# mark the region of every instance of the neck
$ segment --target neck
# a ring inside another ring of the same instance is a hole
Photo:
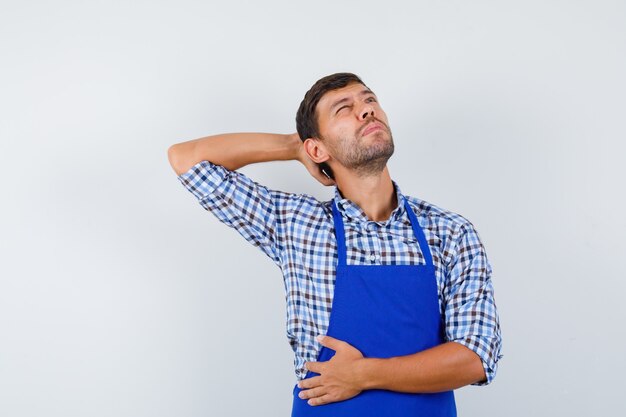
[[[342,197],[349,199],[360,207],[365,213],[368,219],[374,221],[384,221],[390,218],[391,213],[398,205],[397,197],[386,165],[383,171],[374,175],[361,177],[349,172],[342,172],[340,176],[336,176],[336,185]]]

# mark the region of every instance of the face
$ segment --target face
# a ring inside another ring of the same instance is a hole
[[[393,140],[386,115],[381,107],[375,94],[362,84],[354,83],[342,88],[325,93],[318,103],[316,110],[320,137],[329,155],[329,163],[333,166],[332,159],[346,168],[368,174],[379,173],[383,169],[394,150]]]

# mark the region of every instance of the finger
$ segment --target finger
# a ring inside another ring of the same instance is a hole
[[[300,391],[299,396],[300,398],[304,399],[308,399],[322,396],[326,393],[324,388],[322,387],[318,387],[314,388]]]
[[[298,387],[303,388],[311,388],[315,387],[320,386],[322,385],[321,380],[321,374],[320,376],[316,376],[307,378],[302,380],[298,383]]]
[[[335,181],[326,177],[322,175],[316,175],[316,179],[324,185],[328,186],[336,184],[335,183]]]
[[[346,342],[332,337],[327,335],[323,336],[320,335],[318,340],[322,345],[336,351],[348,346],[349,344]]]
[[[321,374],[325,366],[325,362],[305,362],[305,367],[306,369],[316,373]]]
[[[326,185],[328,185],[334,183],[335,181],[331,178],[327,176],[321,171],[315,167],[315,177],[321,182]]]
[[[307,166],[307,169],[311,176],[319,182],[327,186],[328,178],[321,173],[317,167],[318,166]]]
[[[330,185],[334,184],[335,181],[322,170],[318,165],[315,165],[311,167],[312,171],[311,172],[315,178],[323,184],[326,185]]]
[[[332,395],[330,394],[325,394],[319,397],[308,399],[308,404],[313,406],[326,404],[334,401]]]

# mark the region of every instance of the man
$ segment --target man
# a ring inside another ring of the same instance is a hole
[[[267,254],[281,268],[285,282],[287,306],[287,335],[293,349],[298,383],[294,386],[292,416],[455,416],[456,412],[453,390],[466,385],[487,385],[494,379],[501,353],[501,334],[491,280],[491,266],[473,224],[462,216],[415,197],[404,195],[385,165],[395,150],[388,119],[373,91],[354,73],[337,73],[319,79],[305,95],[296,115],[297,134],[233,133],[211,136],[173,145],[168,151],[169,160],[183,185],[198,198],[202,206]],[[334,199],[321,202],[311,196],[271,190],[235,170],[247,164],[275,160],[299,160],[322,185],[334,185]]]

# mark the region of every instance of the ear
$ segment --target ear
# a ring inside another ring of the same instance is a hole
[[[319,139],[314,137],[311,137],[304,140],[303,144],[305,151],[311,160],[318,164],[326,161],[331,158],[326,149],[324,144]]]

